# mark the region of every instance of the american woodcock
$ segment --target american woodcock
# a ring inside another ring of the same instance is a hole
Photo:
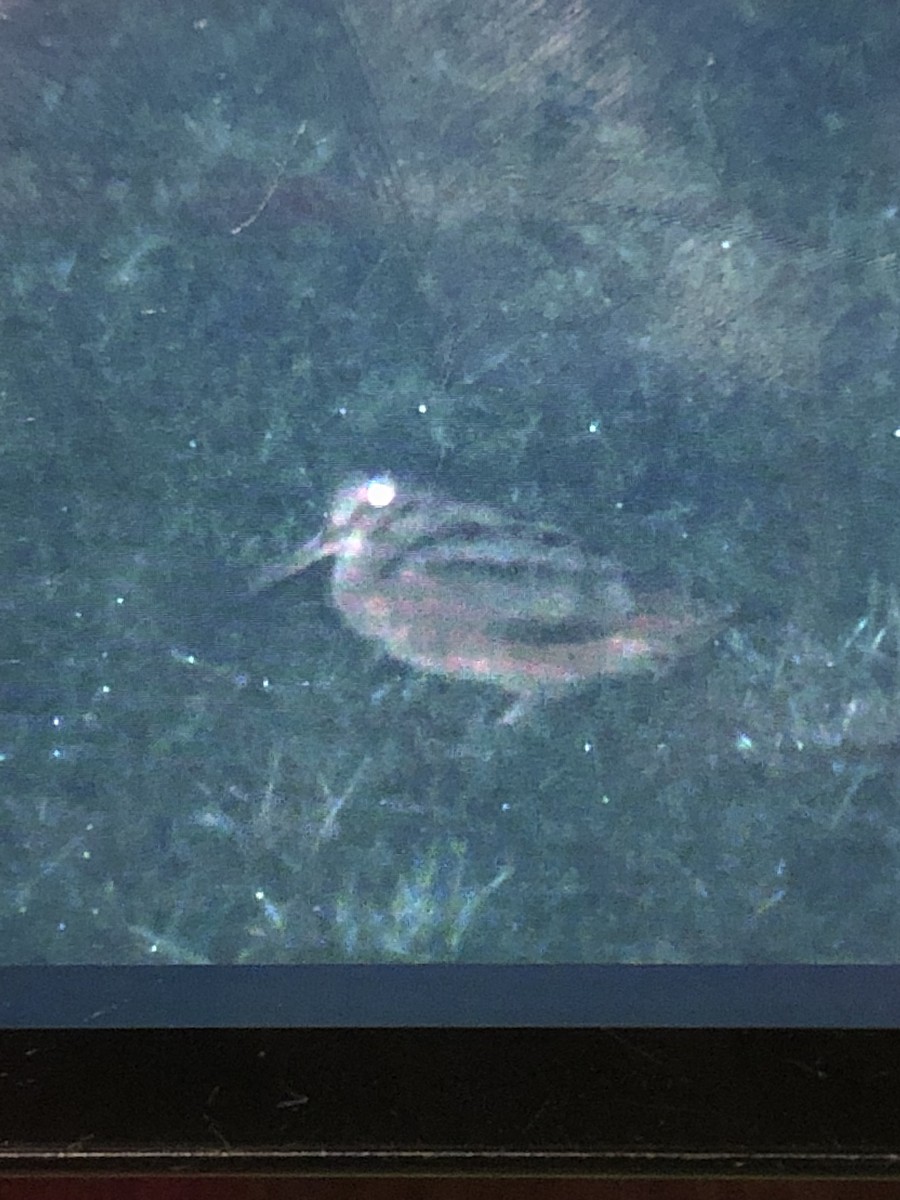
[[[501,721],[510,724],[541,698],[555,698],[597,677],[656,671],[712,638],[722,617],[699,603],[663,595],[633,596],[614,561],[588,553],[571,537],[553,525],[516,518],[487,505],[453,501],[399,484],[390,476],[350,479],[336,493],[324,529],[286,561],[265,568],[253,585],[256,591],[304,570],[324,557],[333,557],[332,598],[349,627],[380,644],[390,655],[425,672],[494,683],[516,699]]]

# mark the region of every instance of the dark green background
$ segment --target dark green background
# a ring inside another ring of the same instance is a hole
[[[894,961],[897,939],[898,558],[900,147],[900,20],[893,5],[733,3],[543,5],[407,3],[309,3],[117,4],[20,2],[0,25],[0,563],[0,958],[2,962],[301,962],[479,960],[511,962]],[[505,702],[488,687],[416,676],[343,629],[327,602],[327,570],[251,599],[247,579],[317,531],[335,485],[355,469],[392,471],[461,499],[483,499],[568,528],[650,586],[673,586],[734,610],[717,642],[664,677],[602,682],[508,730],[494,724]]]

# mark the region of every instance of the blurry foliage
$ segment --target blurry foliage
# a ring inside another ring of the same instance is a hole
[[[898,332],[897,20],[894,5],[847,6],[768,3],[433,4],[417,0],[218,3],[208,17],[168,4],[21,1],[1,24],[0,335],[3,648],[0,652],[0,953],[5,961],[287,962],[398,959],[657,961],[886,959],[896,955],[897,562]],[[345,632],[325,605],[323,574],[250,600],[247,575],[314,533],[335,483],[355,468],[385,468],[561,523],[638,575],[736,606],[732,631],[664,678],[604,684],[511,730],[494,726],[501,707],[488,689],[415,677]]]

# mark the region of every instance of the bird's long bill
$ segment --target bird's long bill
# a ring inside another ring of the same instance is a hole
[[[312,539],[299,548],[290,559],[265,566],[251,582],[250,590],[254,594],[305,570],[322,559],[335,553],[337,548],[336,542],[325,539],[324,532],[320,532]]]

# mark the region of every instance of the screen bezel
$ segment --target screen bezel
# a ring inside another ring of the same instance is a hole
[[[898,1172],[895,1099],[900,1072],[900,1034],[881,1026],[898,1024],[898,969],[795,967],[350,967],[346,968],[24,967],[0,971],[4,1031],[0,1035],[0,1171],[237,1172],[388,1174],[392,1173],[889,1175]],[[318,1019],[289,1028],[299,1009]]]
[[[900,1074],[900,1041],[893,1032],[792,1030],[369,1030],[136,1030],[7,1032],[0,1038],[3,1060],[0,1172],[228,1173],[327,1174],[757,1175],[882,1176],[898,1173],[895,1088]]]

